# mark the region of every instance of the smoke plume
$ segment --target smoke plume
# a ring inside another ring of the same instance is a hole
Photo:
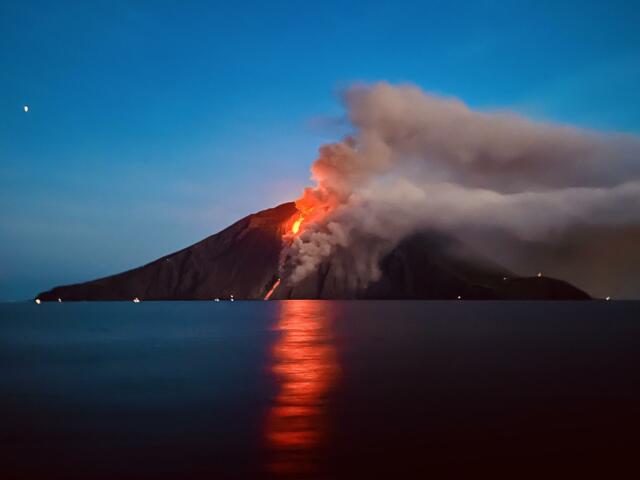
[[[474,111],[458,100],[430,95],[413,86],[396,86],[381,83],[352,87],[344,93],[344,101],[353,130],[353,134],[339,142],[322,146],[311,171],[316,187],[306,189],[296,206],[305,214],[305,230],[293,242],[288,252],[291,268],[289,282],[299,282],[338,251],[351,253],[354,282],[363,285],[379,277],[378,260],[408,234],[420,229],[434,229],[447,232],[473,243],[478,250],[495,254],[491,247],[500,239],[502,256],[512,263],[511,268],[529,269],[527,245],[546,245],[557,249],[580,229],[637,232],[640,225],[640,142],[636,137],[598,133],[566,126],[538,123],[511,113]],[[589,288],[620,288],[623,282],[634,281],[638,285],[639,265],[629,273],[628,265],[623,276],[607,285],[578,281]],[[611,266],[612,272],[604,276],[600,261],[592,274],[615,279],[616,261]],[[587,248],[593,237],[605,238],[592,233],[582,240],[583,251],[593,251],[594,247]],[[556,257],[556,270],[573,280],[565,265]]]

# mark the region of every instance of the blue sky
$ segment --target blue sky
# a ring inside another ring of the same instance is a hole
[[[22,300],[56,284],[81,281],[130,268],[200,240],[244,215],[295,198],[308,182],[309,167],[319,145],[342,135],[337,91],[355,81],[412,82],[431,92],[457,96],[478,109],[511,109],[532,117],[610,131],[640,134],[640,7],[631,2],[419,2],[415,1],[269,2],[114,1],[44,2],[0,0],[0,300]]]

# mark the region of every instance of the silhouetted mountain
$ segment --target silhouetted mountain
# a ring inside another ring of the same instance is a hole
[[[142,300],[210,300],[215,298],[262,299],[278,279],[279,262],[285,225],[296,212],[294,203],[287,203],[246,217],[220,232],[184,249],[137,268],[115,275],[79,284],[58,287],[37,296],[43,301],[118,300],[130,300],[136,297]],[[455,299],[459,297],[466,299],[590,299],[586,293],[563,281],[545,277],[520,277],[470,251],[462,242],[434,232],[421,232],[408,237],[384,257],[380,265],[383,274],[378,281],[359,287],[330,259],[315,272],[294,286],[290,286],[284,277],[271,299]]]

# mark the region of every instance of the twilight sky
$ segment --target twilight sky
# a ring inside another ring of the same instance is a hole
[[[0,0],[0,301],[25,299],[54,285],[86,280],[134,267],[199,240],[247,214],[295,198],[308,183],[309,167],[322,143],[338,139],[345,130],[338,118],[344,113],[335,93],[355,81],[411,82],[428,91],[456,96],[478,109],[508,109],[532,118],[615,132],[640,133],[640,8],[631,2],[490,2],[404,2],[242,2],[134,1],[49,2]]]

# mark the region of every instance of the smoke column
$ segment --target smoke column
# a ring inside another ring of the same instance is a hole
[[[413,86],[395,86],[380,82],[374,85],[358,85],[346,90],[343,99],[354,132],[342,141],[320,147],[320,157],[312,165],[312,177],[317,186],[307,189],[296,204],[305,215],[305,230],[293,242],[287,252],[290,268],[289,283],[295,283],[303,279],[332,255],[349,253],[354,285],[364,285],[380,276],[378,265],[381,258],[405,236],[419,229],[435,229],[453,234],[466,241],[473,240],[475,247],[491,253],[486,247],[500,239],[503,257],[516,264],[507,266],[526,268],[527,245],[558,247],[577,230],[588,228],[611,233],[636,232],[640,223],[640,140],[631,136],[606,134],[558,125],[537,123],[511,113],[473,111],[459,100],[430,95]],[[637,268],[629,273],[638,285],[639,262]],[[564,271],[558,261],[558,271]]]

